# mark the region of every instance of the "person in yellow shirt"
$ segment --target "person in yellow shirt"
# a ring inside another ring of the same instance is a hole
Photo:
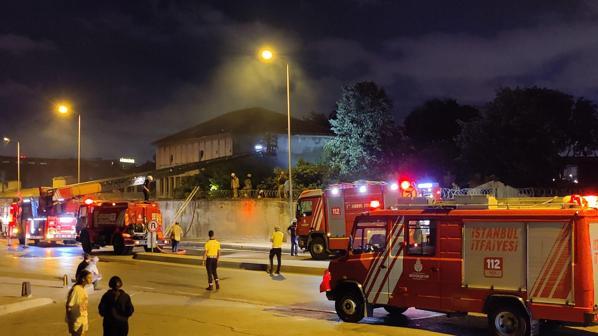
[[[269,259],[270,263],[269,274],[272,275],[273,269],[273,259],[275,255],[277,258],[277,269],[276,274],[279,275],[281,266],[281,260],[282,246],[284,238],[284,234],[280,231],[280,227],[276,226],[274,229],[274,232],[271,239],[270,239],[272,243],[272,247],[269,254]]]
[[[178,252],[178,246],[180,241],[181,241],[183,233],[182,227],[180,226],[178,222],[175,222],[171,230],[171,236],[172,248],[172,252]]]
[[[217,273],[217,265],[220,254],[220,244],[214,237],[214,231],[210,230],[208,234],[210,239],[205,243],[204,248],[205,250],[204,255],[204,259],[206,268],[208,275],[208,279],[209,285],[205,290],[213,290],[213,283],[215,280],[216,289],[220,289],[219,281]]]
[[[73,336],[86,336],[89,328],[88,315],[88,305],[89,303],[88,294],[85,288],[88,285],[92,283],[92,274],[86,270],[82,270],[77,279],[76,284],[72,287],[67,296],[66,309],[66,321],[68,326],[69,334]]]

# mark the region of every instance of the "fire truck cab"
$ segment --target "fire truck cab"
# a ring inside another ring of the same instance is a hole
[[[349,251],[345,256],[332,260],[320,288],[335,305],[339,317],[346,322],[357,322],[366,316],[370,316],[374,308],[383,308],[392,314],[400,314],[410,307],[455,314],[473,312],[487,314],[489,327],[495,335],[530,335],[538,332],[539,321],[546,320],[588,324],[598,322],[598,211],[595,204],[596,197],[592,197],[594,205],[590,207],[582,202],[568,200],[556,202],[556,198],[542,199],[497,200],[491,197],[477,197],[474,202],[463,197],[450,204],[426,205],[368,212],[357,217],[352,231]]]
[[[298,244],[300,248],[308,250],[314,259],[327,259],[330,255],[345,252],[349,242],[349,238],[356,216],[364,212],[379,209],[383,209],[398,203],[416,200],[426,203],[435,197],[440,195],[440,189],[437,183],[425,183],[421,189],[413,182],[404,180],[399,183],[390,183],[375,181],[358,181],[351,183],[343,183],[331,185],[326,190],[316,189],[303,191],[298,198],[296,212]]]
[[[127,201],[96,201],[87,198],[80,206],[77,216],[78,220],[77,229],[82,247],[85,252],[90,253],[93,249],[112,244],[116,255],[130,254],[135,246],[142,246],[147,251],[151,250],[148,240],[152,226],[156,228],[157,246],[160,247],[168,243],[164,238],[161,212],[156,202]]]

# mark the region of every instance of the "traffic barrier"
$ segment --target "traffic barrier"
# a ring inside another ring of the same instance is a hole
[[[22,282],[22,289],[21,296],[24,297],[29,297],[32,295],[31,286],[30,282],[26,281],[24,282]]]

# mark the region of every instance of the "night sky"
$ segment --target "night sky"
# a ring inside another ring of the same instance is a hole
[[[383,86],[394,100],[397,120],[401,120],[415,106],[430,98],[451,97],[463,103],[480,105],[492,98],[498,87],[535,85],[557,89],[598,101],[598,1],[555,0],[449,1],[378,1],[374,0],[314,1],[128,1],[43,1],[2,1],[0,6],[0,134],[19,139],[27,156],[72,157],[76,154],[76,117],[63,118],[52,111],[52,105],[63,98],[71,101],[83,120],[83,157],[115,158],[130,155],[141,161],[152,158],[152,141],[230,110],[258,106],[285,112],[283,64],[261,64],[255,56],[260,46],[271,45],[291,65],[293,114],[302,117],[313,111],[327,114],[333,110],[342,85],[362,80],[372,80]],[[14,147],[0,145],[0,154],[12,154]]]

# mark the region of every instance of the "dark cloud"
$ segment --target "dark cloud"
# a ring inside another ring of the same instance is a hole
[[[59,119],[51,110],[52,103],[61,98],[71,99],[82,116],[84,156],[111,157],[129,154],[143,160],[152,156],[151,141],[229,110],[259,105],[279,111],[285,110],[284,63],[291,66],[293,113],[299,116],[315,111],[327,113],[332,110],[342,85],[360,80],[373,80],[383,85],[394,99],[399,119],[425,99],[432,97],[453,97],[467,103],[481,103],[491,98],[497,88],[506,85],[542,85],[597,99],[598,69],[594,66],[598,53],[598,6],[595,1],[469,1],[296,1],[154,1],[99,1],[8,2],[0,5],[0,125],[0,133],[22,138],[24,151],[41,156],[73,156],[75,151],[76,118]],[[281,64],[261,64],[255,58],[258,47],[271,44],[282,56]],[[0,148],[1,153],[12,149]]]

